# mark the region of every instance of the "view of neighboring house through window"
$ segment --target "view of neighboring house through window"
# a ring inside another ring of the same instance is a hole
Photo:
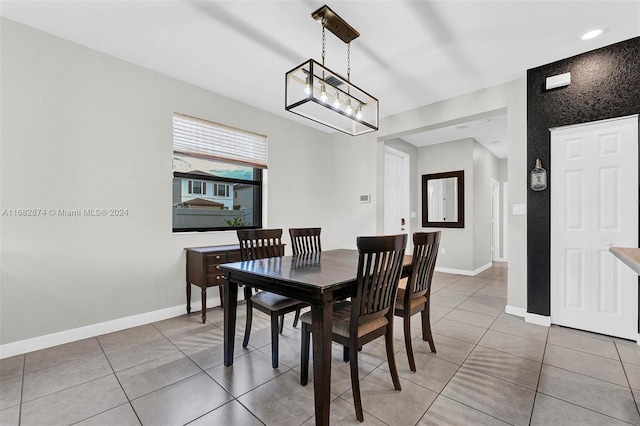
[[[244,228],[262,227],[262,174],[267,165],[267,137],[181,114],[173,114],[173,197],[172,208],[174,232],[221,230]]]

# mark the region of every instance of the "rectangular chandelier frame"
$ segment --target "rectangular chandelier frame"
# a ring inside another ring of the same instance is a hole
[[[291,112],[353,136],[378,130],[379,114],[379,103],[377,99],[353,84],[349,80],[325,67],[311,58],[286,73],[285,80],[285,109]]]

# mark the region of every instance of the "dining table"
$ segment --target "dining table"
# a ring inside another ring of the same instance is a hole
[[[312,318],[313,370],[315,415],[316,425],[328,425],[330,412],[331,364],[333,303],[354,295],[359,257],[358,250],[337,249],[310,254],[276,257],[229,263],[220,265],[225,274],[223,307],[224,305],[224,366],[231,366],[233,361],[235,338],[238,285],[245,285],[300,300],[310,305]],[[406,255],[403,260],[402,277],[409,276],[411,268],[411,256]]]

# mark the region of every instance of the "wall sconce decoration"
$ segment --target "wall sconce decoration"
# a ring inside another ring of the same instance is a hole
[[[546,171],[542,166],[541,161],[537,157],[535,167],[531,172],[531,180],[530,184],[532,190],[537,191],[544,191],[547,187],[547,175]]]
[[[350,42],[360,36],[357,31],[325,5],[311,14],[313,18],[322,23],[322,65],[311,58],[285,74],[285,109],[291,112],[348,134],[354,136],[378,130],[379,112],[379,101],[350,82]],[[329,30],[347,45],[347,79],[324,66],[325,52],[325,28]]]

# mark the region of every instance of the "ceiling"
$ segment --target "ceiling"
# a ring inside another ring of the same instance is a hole
[[[332,0],[328,5],[361,34],[351,45],[351,81],[380,99],[380,118],[525,76],[528,69],[640,35],[640,1],[580,1],[574,0],[538,1],[516,0],[488,1],[416,1],[394,0],[384,1]],[[284,73],[310,58],[321,60],[321,25],[310,15],[326,1],[297,0],[279,1],[92,1],[19,1],[1,0],[0,8],[2,16],[287,118],[318,128],[317,124],[284,111]],[[346,45],[327,32],[326,65],[333,70],[346,75]],[[605,29],[604,35],[589,41],[579,40],[583,33],[596,27]],[[418,146],[430,143],[427,135],[406,138]],[[499,136],[477,136],[490,142],[499,140]],[[459,130],[454,127],[450,131],[454,137]]]

